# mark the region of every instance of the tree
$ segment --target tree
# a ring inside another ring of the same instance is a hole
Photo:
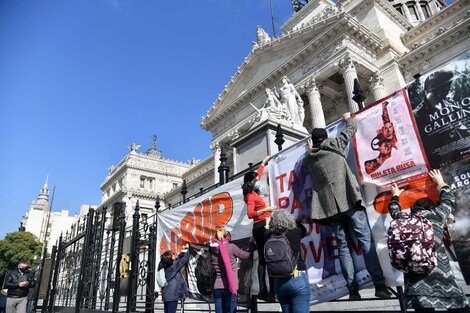
[[[7,234],[4,239],[0,240],[0,277],[4,276],[7,270],[15,268],[18,262],[22,260],[28,261],[32,267],[38,266],[43,245],[36,238],[32,233],[19,231],[17,232],[12,232]]]

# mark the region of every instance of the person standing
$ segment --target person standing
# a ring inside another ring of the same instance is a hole
[[[267,206],[265,202],[260,195],[260,182],[265,166],[271,158],[271,156],[266,156],[263,160],[257,172],[250,172],[244,175],[244,182],[242,186],[244,200],[247,205],[247,217],[253,220],[253,236],[257,246],[258,256],[258,269],[259,291],[258,298],[264,301],[271,302],[275,302],[272,280],[271,278],[269,292],[266,283],[266,264],[264,256],[264,245],[266,241],[267,228],[267,220],[269,220],[272,211],[274,207]]]
[[[350,300],[361,300],[358,283],[356,279],[353,261],[345,230],[351,226],[359,245],[362,249],[366,267],[371,276],[376,289],[375,296],[381,298],[390,298],[391,294],[386,287],[382,269],[379,262],[366,212],[363,206],[359,183],[349,167],[344,154],[344,150],[357,130],[357,123],[351,116],[350,112],[342,114],[347,126],[337,138],[329,138],[324,128],[313,128],[311,137],[308,141],[308,150],[303,158],[303,162],[312,178],[312,206],[311,219],[322,224],[327,224],[331,226],[336,238],[339,254],[340,263],[343,275],[346,281]]]
[[[411,212],[420,214],[431,222],[434,234],[434,250],[437,254],[437,266],[433,268],[430,272],[424,274],[408,273],[404,273],[405,283],[405,295],[407,307],[412,308],[417,312],[422,313],[430,313],[435,312],[435,308],[440,309],[447,309],[448,312],[461,313],[469,313],[470,311],[467,298],[460,287],[457,284],[444,247],[443,237],[444,233],[444,226],[447,219],[454,209],[455,198],[449,187],[445,182],[439,170],[432,170],[428,173],[440,192],[440,202],[437,207],[430,198],[424,198],[417,200],[411,209]],[[393,184],[391,190],[393,196],[389,206],[389,212],[393,219],[406,218],[405,214],[401,209],[399,202],[399,197],[403,190],[398,187],[397,184]]]
[[[29,289],[35,286],[34,274],[30,271],[29,267],[29,263],[26,261],[20,261],[18,264],[16,269],[8,271],[5,277],[4,288],[8,288],[6,306],[5,313],[12,313],[16,311],[16,313],[26,313],[28,300],[27,298]]]
[[[300,246],[301,240],[306,234],[306,228],[300,222],[296,222],[291,214],[286,209],[278,209],[273,212],[269,225],[269,233],[276,235],[284,233],[289,242],[293,255],[297,257],[297,271],[293,271],[296,274],[285,277],[274,277],[274,284],[275,292],[283,313],[308,313],[310,310],[310,304],[311,290],[305,263],[301,255],[301,248]]]
[[[165,277],[167,282],[167,286],[163,288],[162,295],[162,299],[164,303],[164,313],[175,313],[177,309],[178,301],[186,299],[189,295],[189,292],[185,280],[180,272],[183,267],[187,264],[189,260],[188,245],[186,244],[178,257],[173,260],[173,256],[171,251],[167,251],[161,255],[161,260],[157,270],[164,268],[165,270]]]
[[[226,231],[224,226],[217,226],[215,230],[215,237],[210,244],[211,262],[214,267],[216,274],[213,290],[214,304],[216,313],[235,313],[236,311],[238,301],[237,297],[238,293],[238,267],[237,258],[244,259],[249,259],[254,248],[252,244],[249,251],[243,251],[234,244],[229,242],[230,240],[230,233]]]

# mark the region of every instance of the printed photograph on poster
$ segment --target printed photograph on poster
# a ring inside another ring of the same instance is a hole
[[[448,182],[455,196],[455,209],[453,215],[453,220],[448,220],[448,227],[452,245],[451,247],[454,251],[464,278],[467,284],[470,284],[470,264],[468,260],[470,260],[470,159],[467,158],[440,168],[447,183]]]
[[[400,182],[427,173],[427,163],[420,144],[412,118],[406,95],[404,90],[400,90],[381,101],[371,105],[355,114],[355,118],[358,124],[358,130],[354,137],[354,148],[359,175],[361,182],[384,186],[388,185],[393,182]]]
[[[434,168],[457,161],[470,156],[470,52],[469,50],[451,63],[434,71],[421,76],[407,88],[410,98],[410,102],[423,145],[430,165]]]

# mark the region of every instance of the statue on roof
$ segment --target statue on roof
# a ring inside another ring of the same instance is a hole
[[[142,146],[140,145],[138,145],[134,143],[133,143],[127,148],[132,152],[130,153],[134,153],[135,154],[137,150]]]
[[[160,157],[161,155],[161,151],[157,149],[156,140],[157,142],[157,137],[154,133],[152,136],[152,143],[151,147],[147,150],[146,154],[149,155]]]
[[[263,45],[269,43],[271,40],[270,36],[268,34],[262,27],[258,25],[256,30],[257,44],[259,45]]]
[[[309,1],[310,0],[305,0],[301,1],[299,0],[291,0],[292,5],[295,12],[297,12],[301,10]]]
[[[260,121],[268,119],[279,122],[280,123],[291,124],[291,121],[288,115],[286,106],[281,103],[270,88],[266,88],[265,90],[267,98],[265,103],[261,109],[257,109],[254,105],[250,103],[258,112],[256,120]]]

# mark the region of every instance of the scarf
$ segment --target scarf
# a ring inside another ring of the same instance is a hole
[[[214,242],[217,242],[219,245],[219,251],[222,258],[223,263],[225,270],[226,277],[228,282],[230,292],[235,295],[237,295],[237,286],[236,286],[234,277],[231,265],[231,263],[225,243],[227,243],[228,239],[219,240],[214,238]]]

